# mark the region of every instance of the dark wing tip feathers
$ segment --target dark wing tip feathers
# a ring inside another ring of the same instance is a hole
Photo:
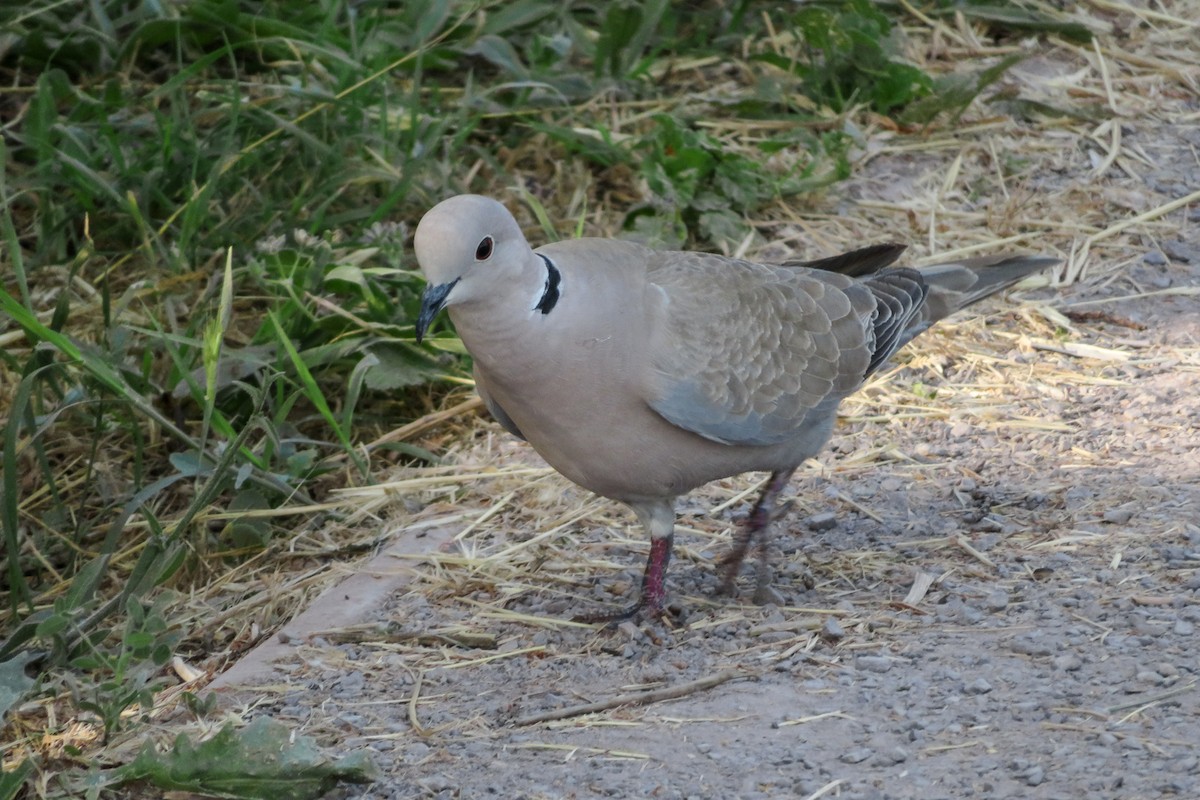
[[[877,274],[863,282],[875,297],[878,305],[877,312],[872,321],[874,337],[871,358],[864,377],[873,373],[898,349],[910,339],[909,329],[913,321],[919,317],[930,288],[917,270],[905,268],[895,268]]]
[[[885,243],[867,246],[847,253],[814,260],[805,260],[795,259],[784,261],[781,265],[787,267],[800,267],[838,273],[853,277],[860,277],[878,272],[893,264],[906,249],[906,245],[895,243]]]

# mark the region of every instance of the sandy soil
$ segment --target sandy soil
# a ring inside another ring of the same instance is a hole
[[[361,616],[415,634],[297,637],[274,651],[273,674],[249,669],[226,683],[255,689],[226,696],[288,721],[335,749],[373,747],[387,777],[374,785],[338,790],[343,798],[839,797],[844,798],[1187,798],[1200,796],[1200,692],[1194,642],[1200,619],[1200,380],[1200,216],[1192,205],[1092,243],[1089,272],[1074,286],[1033,288],[928,333],[897,360],[899,366],[843,407],[844,418],[828,452],[796,474],[793,507],[776,525],[778,607],[714,598],[714,565],[744,512],[759,475],[721,481],[681,501],[676,557],[668,582],[682,619],[600,629],[564,621],[575,611],[629,600],[647,551],[630,513],[547,474],[516,471],[543,465],[531,450],[484,421],[451,449],[460,470],[494,469],[495,477],[429,491],[396,510],[391,524],[413,536],[404,557],[380,560],[396,589],[379,604],[343,592],[333,600]],[[1095,171],[1092,141],[1052,127],[1018,133],[1036,139],[1032,167],[1005,187],[977,185],[983,200],[941,194],[928,203],[985,217],[944,218],[946,227],[1003,229],[1001,194],[1024,197],[1030,214],[1104,228],[1200,188],[1200,132],[1165,118],[1197,111],[1187,96],[1155,117],[1126,117],[1123,145],[1144,156],[1143,169]],[[936,191],[957,155],[985,159],[991,134],[965,133],[928,152],[877,154],[860,177],[829,196],[827,205],[891,239]],[[1087,237],[1068,227],[1044,232],[1045,251],[1067,254]],[[585,715],[574,708],[627,695],[643,701]],[[810,225],[831,239],[846,219],[831,215]],[[687,693],[671,700],[645,693],[673,687]],[[555,722],[529,719],[556,710],[568,716]],[[1057,75],[1079,67],[1069,63],[1045,67]]]

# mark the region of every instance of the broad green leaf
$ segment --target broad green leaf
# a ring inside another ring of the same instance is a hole
[[[208,741],[195,743],[181,733],[170,750],[160,752],[153,743],[147,743],[132,762],[107,773],[113,784],[122,785],[137,781],[148,783],[163,791],[184,791],[240,800],[308,800],[318,798],[333,789],[339,782],[370,783],[377,779],[379,773],[370,751],[364,749],[339,757],[330,757],[322,753],[311,737],[296,734],[294,730],[268,717],[259,717],[240,731],[229,723]]]
[[[36,681],[26,675],[25,670],[29,663],[37,658],[37,654],[27,651],[19,654],[8,660],[0,663],[0,718],[7,714],[8,710],[18,703],[35,685]]]
[[[438,362],[419,348],[399,342],[378,343],[371,348],[371,353],[378,362],[367,371],[365,378],[366,386],[374,391],[388,391],[429,381],[441,369]]]
[[[30,759],[25,759],[12,770],[0,773],[0,800],[14,800],[25,784],[26,780],[34,770],[34,762]]]

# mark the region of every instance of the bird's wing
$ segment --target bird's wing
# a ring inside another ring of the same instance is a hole
[[[839,400],[852,392],[904,341],[902,333],[924,303],[926,288],[918,273],[906,269],[885,270],[862,282],[838,273],[797,267],[771,267],[698,253],[665,253],[648,270],[647,279],[663,291],[662,309],[648,338],[649,389],[647,401],[654,410],[671,423],[713,440],[732,444],[771,445],[796,436],[810,414],[832,413]]]

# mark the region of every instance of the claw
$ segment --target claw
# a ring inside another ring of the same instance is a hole
[[[605,613],[600,612],[580,614],[572,617],[572,621],[577,623],[611,625],[635,618],[648,607],[640,598],[635,604],[620,611]]]
[[[666,599],[665,576],[670,559],[673,540],[673,532],[664,537],[651,539],[651,546],[643,576],[640,598],[635,604],[621,611],[605,613],[583,614],[573,617],[573,621],[582,623],[611,624],[620,622],[643,615],[657,617],[664,613]]]

